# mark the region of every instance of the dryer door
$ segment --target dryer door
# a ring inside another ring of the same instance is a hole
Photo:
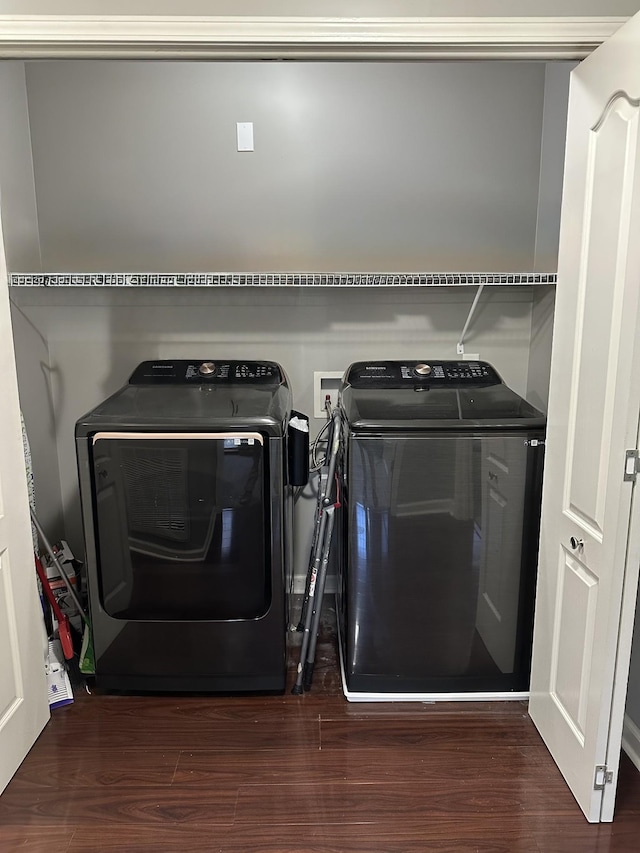
[[[99,432],[92,439],[92,467],[98,550],[98,584],[101,608],[112,617],[133,620],[204,620],[253,619],[267,612],[271,599],[268,538],[267,461],[264,437],[258,433],[240,432],[210,433],[129,433]]]

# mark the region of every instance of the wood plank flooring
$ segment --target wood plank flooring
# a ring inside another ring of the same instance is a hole
[[[349,704],[342,698],[336,661],[335,632],[328,617],[323,633],[312,691],[302,696],[142,696],[88,695],[78,686],[75,704],[53,711],[52,719],[0,800],[0,852],[39,851],[46,853],[99,853],[141,851],[181,853],[415,853],[426,851],[477,851],[481,853],[629,853],[640,850],[640,774],[623,755],[615,823],[588,825],[542,743],[521,702]],[[297,648],[291,650],[290,685],[293,681]]]

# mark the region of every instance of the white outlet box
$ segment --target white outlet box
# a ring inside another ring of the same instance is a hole
[[[343,375],[343,371],[314,371],[314,418],[327,418],[327,413],[325,407],[325,401],[328,395],[332,407],[337,404],[338,392]]]

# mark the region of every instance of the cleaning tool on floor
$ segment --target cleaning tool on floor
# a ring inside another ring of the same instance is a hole
[[[305,583],[305,592],[299,621],[295,630],[300,633],[304,631],[310,590],[312,590],[312,578],[314,574],[314,563],[317,552],[318,540],[327,490],[329,463],[335,433],[333,415],[330,400],[326,399],[325,404],[327,420],[314,440],[310,448],[311,456],[311,466],[308,473],[318,473],[317,508],[310,552],[310,556]],[[318,460],[318,450],[328,430],[324,459]]]
[[[58,566],[60,573],[85,623],[79,667],[81,672],[86,675],[95,675],[95,667],[90,626],[76,594],[69,581],[68,575],[59,566],[59,562],[47,540],[35,516],[35,489],[31,449],[22,412],[20,414],[26,477],[30,510],[34,553],[39,563],[39,536],[46,545],[54,564]],[[50,641],[47,667],[47,677],[49,686],[50,706],[54,708],[57,701],[63,704],[73,701],[71,688],[63,660],[67,655],[71,642],[69,623],[58,617],[60,640]],[[48,590],[52,592],[44,567],[40,562],[40,567],[43,571],[44,579],[40,578],[45,596]],[[61,647],[63,638],[65,643],[64,653]],[[45,615],[45,629],[48,623]]]
[[[340,449],[341,421],[340,409],[335,408],[331,416],[331,430],[328,442],[327,454],[321,475],[318,496],[318,527],[312,543],[311,571],[308,577],[302,616],[303,630],[302,646],[294,685],[291,692],[296,696],[311,689],[324,592],[336,509],[340,507],[339,490],[336,471]]]
[[[49,640],[47,661],[45,669],[46,673],[49,699],[49,706],[51,710],[74,702],[73,693],[67,669],[64,663],[64,657],[59,639]]]
[[[86,675],[95,675],[95,664],[89,617],[83,608],[76,591],[66,571],[63,567],[41,526],[32,508],[31,510],[31,519],[38,533],[39,537],[65,584],[81,616],[84,623],[83,641],[80,656],[79,670]]]
[[[38,556],[36,554],[35,559],[36,570],[42,586],[45,595],[50,605],[54,615],[58,623],[58,634],[63,653],[66,660],[72,659],[74,654],[69,622],[68,618],[62,611],[55,597],[43,566]]]

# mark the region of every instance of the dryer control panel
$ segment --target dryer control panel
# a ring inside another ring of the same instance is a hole
[[[129,380],[129,385],[170,384],[176,385],[207,384],[247,384],[265,386],[276,386],[282,383],[284,379],[280,366],[274,362],[262,361],[249,361],[204,359],[206,360],[160,360],[143,362],[136,369]]]
[[[476,361],[396,361],[358,362],[351,365],[345,376],[345,384],[350,385],[354,388],[411,388],[416,386],[449,387],[453,385],[462,386],[471,386],[501,384],[502,380],[492,366],[486,362]]]

